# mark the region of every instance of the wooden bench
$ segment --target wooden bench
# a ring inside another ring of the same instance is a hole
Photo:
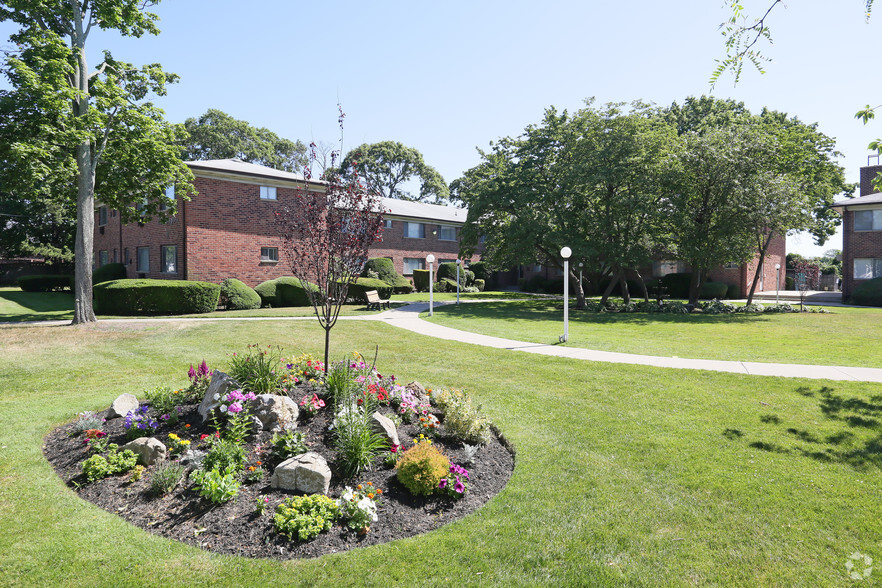
[[[369,310],[374,309],[378,310],[382,310],[384,304],[386,308],[391,308],[390,300],[386,299],[385,300],[380,298],[378,292],[375,290],[370,290],[365,292],[367,300],[367,306]]]

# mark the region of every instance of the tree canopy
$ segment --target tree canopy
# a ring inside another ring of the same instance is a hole
[[[307,162],[306,147],[302,142],[281,138],[269,129],[250,126],[248,122],[236,119],[228,114],[216,109],[210,109],[198,118],[189,118],[183,123],[189,135],[183,143],[185,159],[192,160],[223,159],[234,158],[284,171],[298,173],[303,171]]]
[[[384,141],[377,143],[360,145],[348,153],[341,163],[341,170],[356,169],[367,185],[368,189],[376,192],[383,197],[414,201],[441,203],[445,202],[449,195],[449,190],[442,176],[432,167],[425,163],[422,154],[417,150],[394,141]],[[419,180],[419,193],[415,194],[406,189],[406,184],[412,180]]]
[[[94,27],[134,37],[158,33],[157,16],[147,10],[158,2],[137,0],[10,0],[0,2],[0,20],[16,22],[21,28],[9,38],[18,48],[8,53],[2,70],[13,89],[0,92],[0,138],[5,143],[0,181],[15,199],[31,202],[40,194],[60,203],[70,201],[76,204],[74,323],[94,321],[91,280],[93,254],[92,249],[96,198],[121,212],[123,220],[159,214],[167,186],[175,185],[177,194],[185,196],[193,191],[191,171],[181,162],[179,149],[184,127],[168,124],[149,98],[165,94],[167,84],[176,82],[177,76],[165,73],[157,63],[137,68],[104,52],[103,60],[95,70],[89,69],[86,57],[87,38]],[[136,213],[135,203],[143,204]],[[172,206],[166,214],[175,213]]]

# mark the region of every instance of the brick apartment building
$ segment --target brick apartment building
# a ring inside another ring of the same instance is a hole
[[[274,213],[280,205],[289,202],[305,189],[320,191],[324,189],[324,182],[305,179],[300,175],[231,159],[187,162],[195,177],[194,184],[198,192],[190,201],[177,200],[177,215],[165,223],[155,220],[144,223],[122,224],[119,213],[104,206],[97,207],[94,240],[95,266],[121,261],[126,267],[128,277],[197,280],[218,283],[227,278],[236,278],[253,287],[263,281],[292,274],[282,241],[277,235]],[[383,199],[386,210],[383,238],[370,249],[370,257],[391,257],[398,272],[408,276],[416,269],[425,269],[425,257],[431,252],[439,262],[456,260],[459,249],[459,231],[468,213],[465,209],[388,199]]]
[[[882,165],[877,164],[860,168],[860,193],[858,197],[836,202],[833,207],[843,216],[842,285],[842,297],[844,301],[849,299],[857,286],[865,280],[882,277],[882,193],[874,191],[872,181],[882,170]]]

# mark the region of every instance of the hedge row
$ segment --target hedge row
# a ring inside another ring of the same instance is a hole
[[[221,289],[220,285],[206,282],[174,280],[136,279],[123,279],[104,282],[96,285],[93,289],[94,302],[96,311],[104,314],[129,315],[152,314],[175,314],[204,313],[214,311],[217,307]]]
[[[362,273],[362,277],[369,278],[371,272],[375,273],[378,279],[392,287],[394,293],[399,294],[406,294],[413,291],[413,287],[408,279],[395,271],[393,261],[388,258],[382,257],[380,258],[372,258],[368,260]],[[389,298],[381,296],[383,298]]]
[[[282,277],[266,281],[253,288],[261,299],[263,307],[271,307],[311,306],[311,302],[305,288],[309,288],[312,292],[318,291],[318,286],[309,282],[304,282],[294,277]]]
[[[66,275],[51,274],[49,275],[31,275],[18,278],[17,283],[23,292],[44,292],[68,290],[72,290],[72,276]]]

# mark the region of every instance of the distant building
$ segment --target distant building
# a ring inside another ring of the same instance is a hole
[[[833,207],[843,216],[842,283],[842,299],[848,300],[858,285],[869,279],[882,277],[882,193],[874,191],[872,180],[882,171],[882,165],[863,166],[860,171],[860,193],[858,197],[836,202]]]

